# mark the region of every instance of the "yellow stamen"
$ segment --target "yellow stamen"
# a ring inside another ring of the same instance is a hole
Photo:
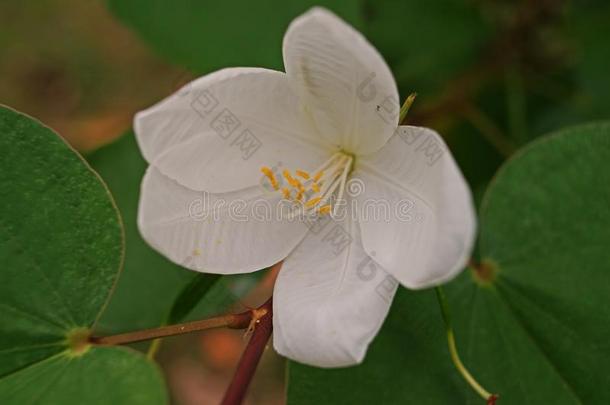
[[[263,166],[260,170],[269,180],[272,186],[275,190],[279,190],[279,186],[276,178],[273,172],[269,167]]]
[[[310,208],[314,206],[321,201],[321,197],[316,197],[306,202],[305,205],[308,208]]]
[[[303,191],[300,190],[297,194],[295,198],[297,200],[301,201],[303,197]]]
[[[314,175],[313,180],[315,181],[313,182],[318,182],[323,175],[324,175],[324,171],[322,170],[318,172]]]
[[[308,180],[310,177],[309,173],[308,173],[305,171],[300,170],[296,170],[296,174],[306,180]]]
[[[282,191],[284,198],[290,200],[291,197],[291,193],[289,189],[287,188],[283,188]]]
[[[319,193],[320,191],[320,186],[316,183],[312,183],[311,187],[314,192]]]
[[[319,208],[319,213],[322,214],[327,214],[329,213],[331,209],[331,207],[330,203]]]

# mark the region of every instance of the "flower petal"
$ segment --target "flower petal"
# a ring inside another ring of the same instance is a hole
[[[362,35],[332,13],[322,8],[315,8],[294,20],[289,27],[285,36],[283,46],[284,63],[289,77],[309,109],[320,132],[337,146],[354,153],[369,153],[380,149],[391,136],[398,123],[399,105],[398,92],[392,73],[379,53]]]
[[[410,288],[422,288],[443,283],[456,275],[465,265],[471,253],[476,231],[476,218],[470,190],[450,152],[440,136],[430,129],[410,126],[401,126],[395,135],[381,151],[360,159],[353,175],[365,184],[365,190],[357,196],[361,229],[364,248],[375,260],[404,285]],[[381,218],[379,204],[390,210],[390,218]]]
[[[348,218],[343,221],[323,220],[315,225],[298,247],[285,260],[275,285],[274,296],[274,347],[281,354],[293,360],[319,367],[341,367],[359,363],[363,360],[368,346],[379,330],[387,314],[398,283],[365,254],[361,244],[358,225],[354,220]]]
[[[216,193],[228,192],[255,185],[261,180],[260,166],[274,166],[283,161],[310,171],[327,158],[330,148],[322,144],[308,118],[303,114],[297,97],[291,89],[284,73],[262,69],[233,68],[221,70],[196,80],[160,103],[136,115],[134,126],[139,144],[146,159],[168,176],[189,188]]]
[[[148,243],[172,261],[190,269],[208,273],[229,274],[250,272],[264,268],[283,260],[305,235],[308,229],[302,222],[281,220],[275,211],[280,203],[277,194],[265,195],[258,186],[232,193],[214,194],[191,190],[166,177],[155,166],[149,166],[142,184],[138,221],[140,232]]]

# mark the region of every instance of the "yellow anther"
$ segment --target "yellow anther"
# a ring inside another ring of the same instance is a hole
[[[319,193],[320,191],[320,185],[319,187],[318,183],[312,183],[311,187],[314,192]]]
[[[306,180],[308,180],[310,177],[309,173],[305,171],[300,170],[296,170],[296,174]]]
[[[303,197],[303,191],[300,190],[297,194],[295,198],[297,200],[301,201]]]
[[[287,188],[283,188],[282,191],[284,198],[289,200],[290,198],[291,200],[291,191]]]
[[[306,202],[305,205],[308,208],[310,208],[314,206],[321,201],[321,197],[316,197]]]
[[[283,171],[283,175],[287,182],[292,186],[298,188],[299,188],[300,185],[302,187],[301,183],[291,175],[289,171],[287,169]]]
[[[331,209],[331,207],[330,203],[319,208],[319,213],[322,214],[327,214],[329,213]]]
[[[324,175],[324,171],[320,170],[322,171],[317,172],[314,176],[313,178],[314,182],[318,182],[323,175]]]
[[[269,167],[263,166],[260,170],[269,180],[272,186],[275,190],[279,190],[279,186],[276,178],[273,172]]]

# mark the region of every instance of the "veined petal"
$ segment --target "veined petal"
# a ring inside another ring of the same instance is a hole
[[[283,260],[305,235],[308,228],[302,222],[282,220],[276,211],[280,205],[280,196],[262,193],[260,186],[231,193],[213,194],[188,189],[163,174],[155,166],[150,166],[145,175],[142,185],[138,218],[140,232],[148,243],[173,262],[196,271],[222,274],[245,273],[264,268]]]
[[[139,145],[146,159],[161,170],[164,174],[193,190],[202,190],[214,193],[230,192],[257,184],[261,180],[260,166],[275,166],[280,162],[287,162],[311,170],[328,157],[330,147],[321,142],[308,118],[303,113],[297,97],[292,90],[284,73],[265,69],[243,68],[234,68],[219,71],[196,80],[160,103],[136,115],[134,125]]]
[[[332,13],[322,8],[315,8],[294,20],[289,27],[284,38],[283,48],[284,62],[288,76],[303,99],[322,135],[339,147],[354,153],[369,153],[380,149],[391,136],[398,123],[399,105],[398,92],[392,73],[379,53],[362,35]]]
[[[365,190],[357,196],[363,244],[365,249],[382,266],[405,286],[411,288],[422,288],[442,283],[454,277],[465,265],[471,253],[476,233],[476,216],[469,187],[441,137],[431,129],[409,126],[401,126],[395,135],[383,149],[369,156],[360,158],[353,176],[364,182]],[[377,211],[382,210],[373,201],[379,201],[391,211],[389,220],[379,217],[370,206],[375,206]]]
[[[359,363],[363,360],[368,346],[379,330],[387,314],[398,283],[367,255],[362,248],[358,225],[349,217],[342,221],[334,221],[327,218],[314,225],[303,241],[285,260],[275,285],[274,294],[274,347],[281,354],[293,360],[319,367],[341,367]]]

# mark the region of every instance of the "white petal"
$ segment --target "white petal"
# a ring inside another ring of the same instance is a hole
[[[134,126],[139,144],[146,159],[166,175],[191,189],[218,193],[232,191],[257,184],[261,179],[260,166],[275,166],[279,162],[288,163],[304,170],[311,170],[328,157],[330,146],[324,146],[310,123],[310,119],[303,114],[297,97],[291,89],[284,73],[262,69],[233,68],[219,71],[196,80],[162,102],[136,115]]]
[[[382,150],[370,156],[361,158],[353,176],[364,182],[365,190],[357,196],[364,249],[381,265],[404,285],[410,288],[422,288],[443,283],[456,275],[465,265],[471,253],[476,233],[476,218],[470,190],[445,143],[437,133],[427,128],[401,126],[395,135]],[[390,217],[388,221],[381,215],[373,215],[375,204],[380,211],[380,204],[390,208]]]
[[[275,211],[280,200],[277,194],[271,196],[263,194],[258,186],[232,193],[213,194],[191,190],[170,179],[152,165],[145,174],[141,191],[138,221],[140,232],[150,245],[174,262],[191,269],[203,272],[226,274],[250,272],[270,266],[282,260],[303,238],[308,229],[302,222],[279,220]]]
[[[358,225],[355,221],[348,219],[344,221],[327,221],[315,225],[298,247],[284,262],[275,285],[274,294],[274,347],[281,354],[293,360],[319,367],[341,367],[359,363],[363,360],[368,346],[379,330],[387,314],[398,283],[365,254],[361,244]]]
[[[397,89],[392,73],[379,53],[362,35],[329,11],[319,8],[314,8],[292,22],[284,38],[283,51],[285,67],[288,75],[310,111],[321,133],[339,147],[354,153],[368,153],[380,149],[390,137],[398,124],[399,102]]]

